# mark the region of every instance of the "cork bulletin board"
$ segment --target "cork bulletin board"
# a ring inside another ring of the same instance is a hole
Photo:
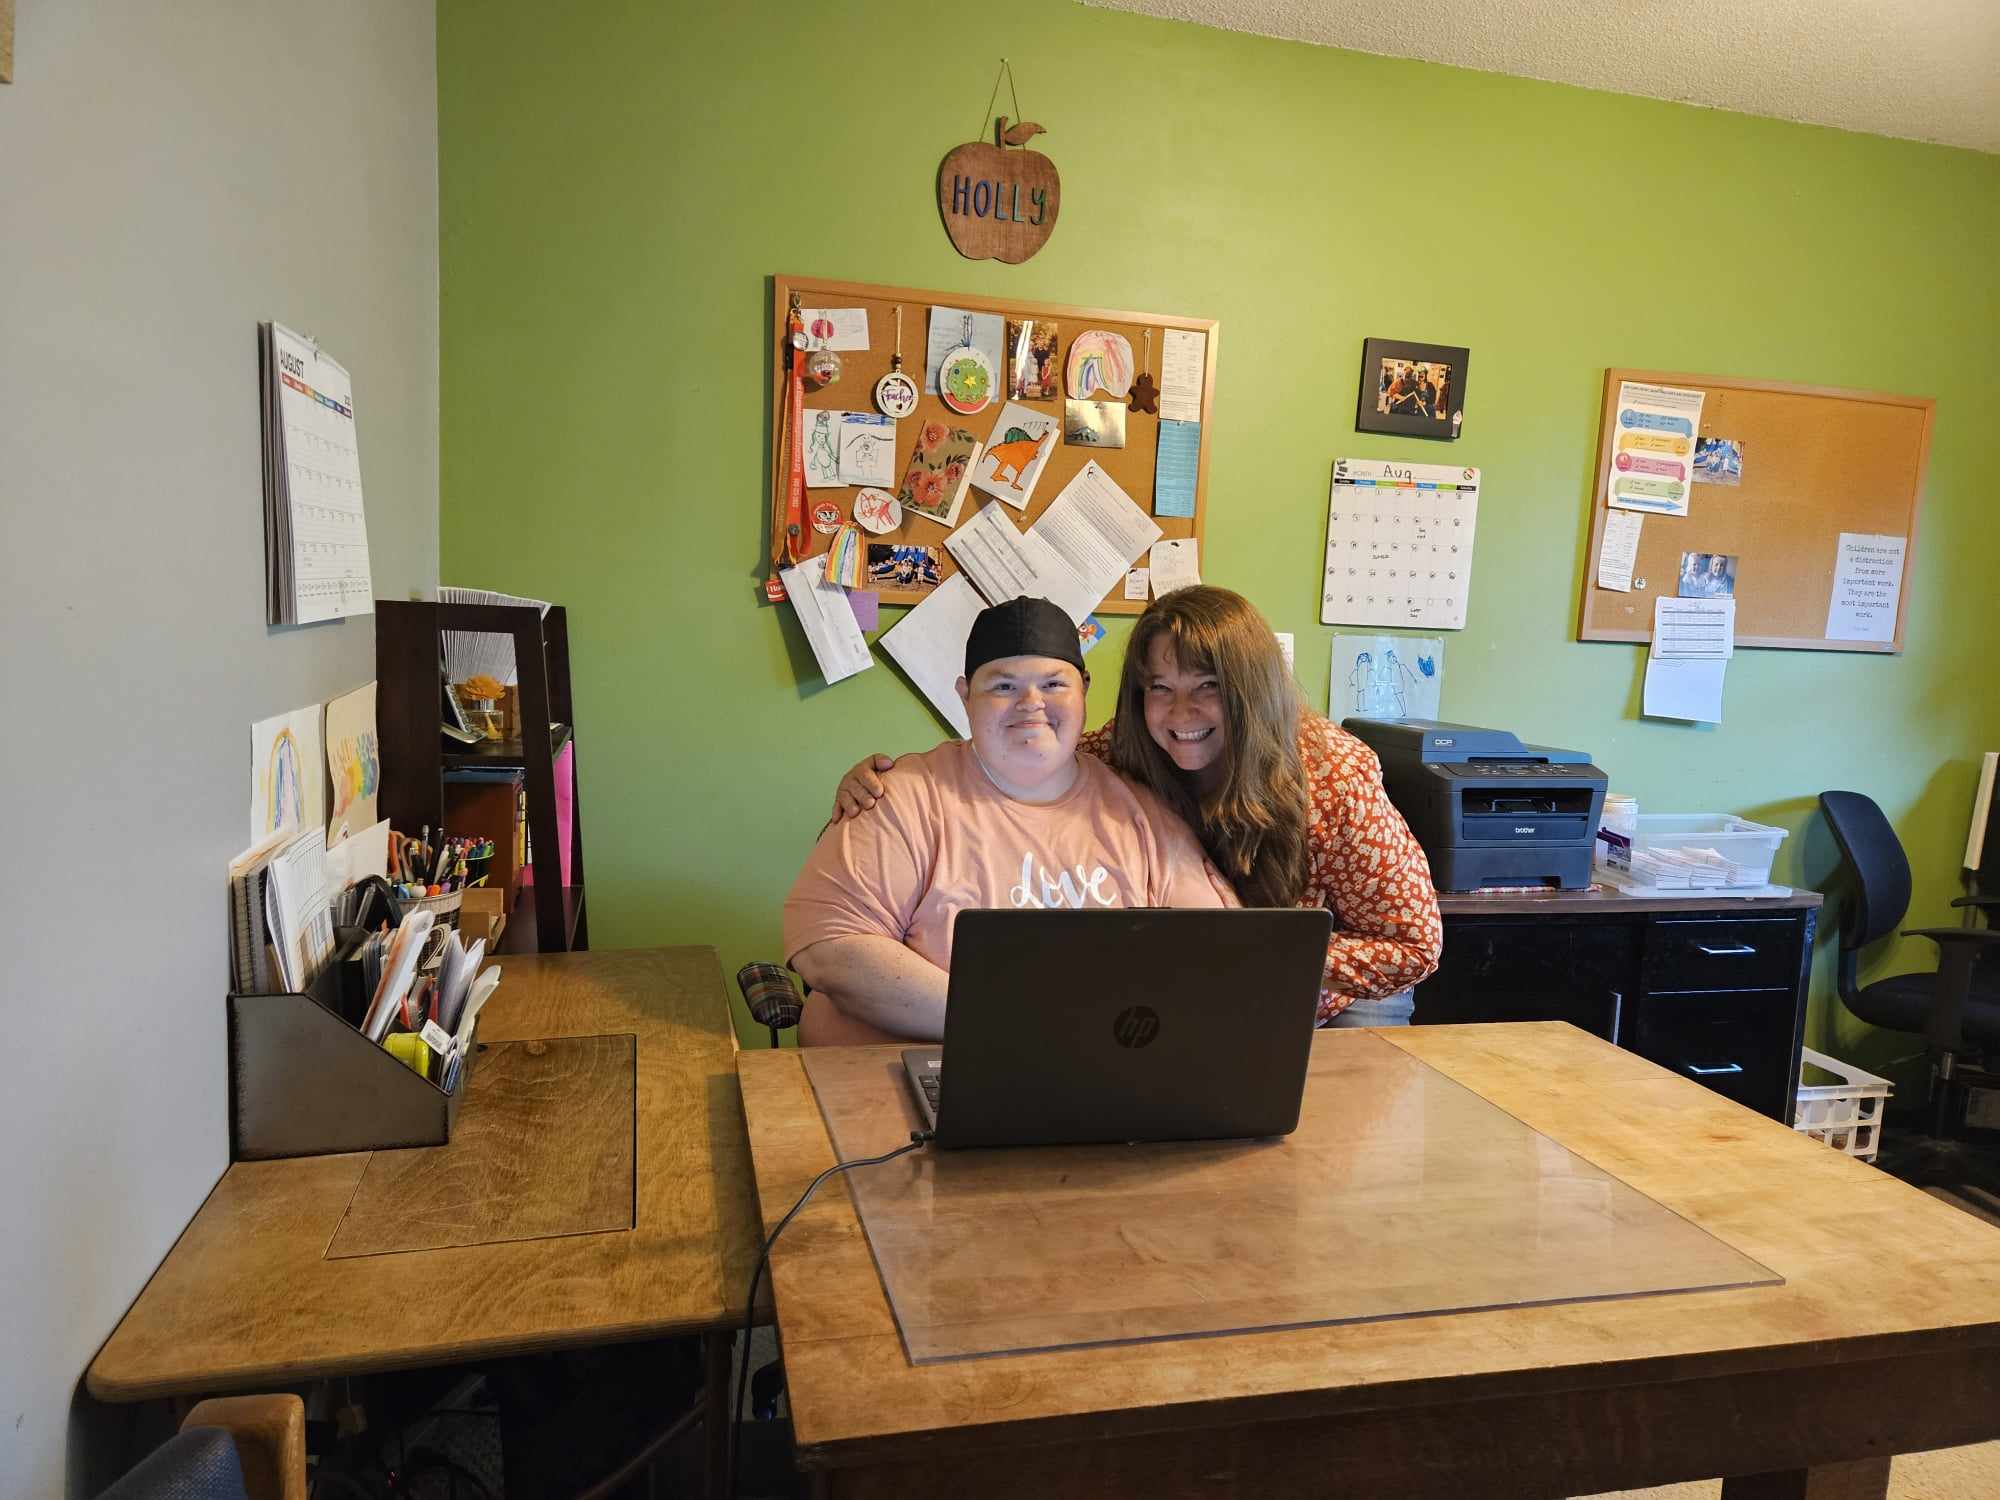
[[[1736,644],[1751,647],[1891,653],[1902,651],[1934,406],[1928,398],[1674,373],[1613,369],[1606,374],[1588,553],[1579,606],[1578,641],[1650,642],[1655,598],[1675,595],[1684,552],[1736,555]],[[1598,587],[1620,386],[1627,381],[1704,391],[1698,437],[1734,439],[1741,444],[1740,481],[1734,485],[1694,482],[1686,517],[1645,513],[1630,593]],[[1842,532],[1906,537],[1893,641],[1829,640],[1825,634]]]
[[[1057,324],[1056,391],[1051,399],[1019,401],[1024,407],[1062,419],[1069,391],[1062,375],[1075,336],[1094,329],[1121,333],[1132,346],[1134,372],[1148,371],[1156,382],[1162,379],[1164,330],[1191,330],[1205,334],[1194,511],[1192,518],[1154,514],[1154,479],[1160,417],[1127,407],[1124,448],[1077,447],[1058,434],[1025,510],[1013,510],[1011,517],[1022,530],[1032,525],[1087,462],[1093,460],[1161,528],[1162,540],[1192,537],[1205,544],[1206,495],[1219,324],[1216,320],[781,275],[772,280],[772,436],[767,503],[771,557],[783,550],[789,468],[786,421],[789,370],[784,343],[793,295],[804,308],[866,308],[869,347],[841,352],[842,374],[830,385],[805,391],[804,408],[874,413],[874,385],[890,368],[895,346],[896,308],[902,308],[901,367],[921,389],[917,407],[895,423],[896,472],[900,477],[926,423],[965,427],[985,443],[1009,400],[1004,370],[993,402],[975,415],[955,414],[923,379],[930,315],[933,306]],[[873,545],[914,544],[936,549],[940,582],[958,570],[944,544],[950,531],[929,518],[906,511],[898,528],[866,538]],[[805,509],[830,500],[849,518],[861,486],[808,488]],[[915,605],[934,591],[932,587],[902,588],[876,581],[867,583],[887,605]],[[955,524],[962,527],[995,499],[968,487]],[[1143,612],[1144,601],[1126,601],[1119,590],[1100,603],[1098,613],[1133,615]],[[805,557],[825,553],[833,538],[809,528]],[[1145,352],[1147,329],[1152,331],[1150,366]],[[1113,400],[1100,390],[1094,399]]]

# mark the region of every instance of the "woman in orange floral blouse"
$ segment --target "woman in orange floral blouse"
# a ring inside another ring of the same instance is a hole
[[[1335,915],[1317,1019],[1325,1026],[1356,1000],[1375,1000],[1405,990],[1435,971],[1443,941],[1437,903],[1426,858],[1383,789],[1378,759],[1367,746],[1303,704],[1267,622],[1249,601],[1229,590],[1197,585],[1170,593],[1142,614],[1128,643],[1113,721],[1083,737],[1079,747],[1154,790],[1186,819],[1249,906],[1323,906]],[[889,762],[873,756],[847,773],[836,798],[835,819],[871,807],[882,789],[874,771]]]

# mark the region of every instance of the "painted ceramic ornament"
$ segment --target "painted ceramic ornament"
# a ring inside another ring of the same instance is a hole
[[[811,517],[814,530],[822,534],[830,535],[836,533],[841,527],[843,520],[839,506],[833,501],[820,501],[813,507]]]
[[[831,350],[818,349],[807,356],[805,371],[807,377],[816,387],[824,388],[838,381],[842,373],[843,366],[839,354]]]
[[[992,402],[994,391],[994,372],[990,361],[984,353],[971,345],[967,344],[949,352],[941,365],[939,379],[940,395],[950,410],[963,415],[977,414]]]
[[[853,507],[854,519],[861,526],[872,533],[880,535],[889,533],[902,524],[902,509],[900,503],[893,494],[879,488],[864,488],[857,494]]]
[[[917,383],[902,371],[901,339],[902,327],[902,306],[898,304],[895,310],[895,341],[890,370],[879,379],[874,389],[874,401],[879,411],[895,420],[908,416],[915,410],[920,394]]]
[[[900,369],[900,356],[894,368],[882,376],[876,385],[874,393],[875,404],[882,413],[897,421],[909,415],[916,409],[920,393],[916,383]]]

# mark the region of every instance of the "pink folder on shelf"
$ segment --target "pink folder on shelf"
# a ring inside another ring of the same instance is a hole
[[[561,857],[562,883],[566,886],[573,884],[574,771],[573,767],[574,743],[572,739],[566,743],[554,762],[553,771],[557,836]],[[521,885],[533,885],[533,863],[522,868],[519,881]]]

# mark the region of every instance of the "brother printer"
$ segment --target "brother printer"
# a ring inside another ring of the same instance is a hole
[[[1592,854],[1608,779],[1583,752],[1524,744],[1510,732],[1426,720],[1349,717],[1341,725],[1376,751],[1387,792],[1427,855],[1436,889],[1465,892],[1487,886],[1552,884],[1568,890],[1591,884]]]

